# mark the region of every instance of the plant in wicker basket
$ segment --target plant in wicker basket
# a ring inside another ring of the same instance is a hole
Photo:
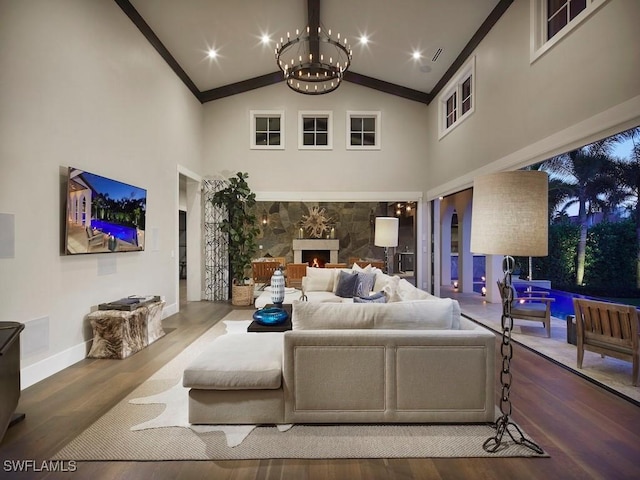
[[[257,218],[252,212],[256,203],[255,197],[247,183],[248,173],[239,172],[234,176],[229,178],[226,183],[226,187],[214,193],[211,201],[213,205],[224,208],[228,214],[228,218],[222,221],[219,225],[222,232],[228,234],[228,247],[230,272],[234,284],[242,285],[246,274],[251,266],[251,262],[257,249],[256,239],[259,233]],[[251,304],[252,296],[251,290],[251,298],[247,304]]]

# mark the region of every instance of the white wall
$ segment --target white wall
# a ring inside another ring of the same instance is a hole
[[[178,202],[177,163],[200,173],[202,157],[202,107],[114,2],[77,0],[58,1],[32,0],[24,2],[0,1],[0,86],[0,212],[15,215],[15,257],[0,260],[0,321],[16,321],[28,324],[22,335],[23,347],[36,337],[41,344],[35,352],[23,357],[23,388],[84,357],[91,330],[84,318],[92,306],[132,294],[165,295],[169,313],[177,308],[177,216]],[[61,192],[60,168],[71,165],[147,189],[147,242],[145,252],[78,256],[60,256]]]
[[[426,105],[411,101],[345,82],[334,92],[328,95],[308,96],[293,92],[283,83],[278,84],[204,104],[204,161],[206,174],[222,173],[225,177],[238,171],[248,171],[250,187],[257,192],[361,192],[424,191],[426,184],[426,147],[423,141],[426,134]],[[333,112],[334,129],[333,150],[327,151],[298,150],[298,114],[300,110],[329,110]],[[250,150],[250,110],[284,110],[286,123],[286,148],[282,150]],[[354,151],[346,149],[346,114],[348,110],[381,110],[381,151]]]
[[[474,114],[443,138],[438,140],[438,102],[433,100],[428,109],[427,147],[428,151],[428,195],[430,199],[471,186],[474,176],[483,171],[522,167],[630,127],[640,124],[640,29],[637,22],[640,17],[640,3],[636,0],[610,0],[537,61],[530,65],[530,0],[516,0],[476,49],[476,105]]]

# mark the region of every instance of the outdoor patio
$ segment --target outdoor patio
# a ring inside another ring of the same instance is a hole
[[[582,369],[577,369],[577,354],[575,346],[567,342],[566,319],[551,317],[551,338],[547,338],[543,325],[534,322],[514,320],[512,335],[513,340],[552,360],[565,366],[579,374],[592,380],[606,388],[614,391],[640,405],[640,387],[634,387],[631,380],[632,372],[632,363],[609,357],[602,358],[598,354],[586,351]],[[501,324],[502,305],[498,303],[489,303],[478,293],[461,293],[448,286],[442,286],[440,296],[458,299],[463,315],[499,333],[502,331]],[[514,365],[517,370],[517,358],[514,358]]]

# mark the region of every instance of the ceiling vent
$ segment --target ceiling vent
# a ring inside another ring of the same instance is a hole
[[[436,62],[443,51],[443,49],[442,48],[438,48],[434,54],[432,58],[432,62]]]

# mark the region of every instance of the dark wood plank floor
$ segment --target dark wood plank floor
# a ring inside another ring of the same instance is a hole
[[[421,459],[285,460],[158,462],[79,462],[74,473],[7,473],[7,460],[30,459],[40,462],[49,458],[232,309],[226,303],[192,302],[182,305],[180,313],[165,320],[164,326],[172,331],[154,344],[125,360],[84,360],[23,391],[18,411],[27,413],[26,420],[9,429],[0,447],[0,478],[153,479],[192,479],[201,478],[224,479],[471,479],[640,479],[640,408],[521,347],[515,345],[512,367],[515,376],[512,389],[513,417],[549,454],[551,458]]]

